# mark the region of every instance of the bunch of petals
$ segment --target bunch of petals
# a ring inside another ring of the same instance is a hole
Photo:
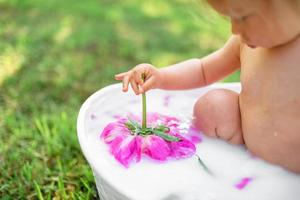
[[[190,157],[195,153],[196,149],[195,145],[201,141],[201,136],[197,130],[190,126],[182,126],[180,120],[174,117],[163,115],[156,113],[149,113],[147,116],[147,127],[148,132],[143,131],[139,126],[141,123],[141,119],[133,114],[129,115],[128,118],[122,117],[117,117],[117,121],[108,124],[101,133],[101,137],[109,147],[110,152],[115,158],[118,161],[124,166],[128,168],[131,162],[139,162],[143,154],[155,160],[164,161],[170,158],[180,159]]]

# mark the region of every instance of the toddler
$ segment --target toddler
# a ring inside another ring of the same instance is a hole
[[[235,144],[245,144],[252,153],[272,163],[277,164],[289,170],[300,173],[300,0],[208,0],[209,4],[221,14],[230,17],[233,34],[222,48],[211,54],[201,59],[196,58],[184,61],[164,68],[158,69],[150,64],[139,64],[131,70],[115,76],[116,80],[123,80],[123,91],[127,92],[129,83],[136,94],[140,94],[154,88],[173,90],[189,89],[206,86],[219,80],[239,69],[241,70],[241,82],[242,90],[240,94],[229,90],[221,89],[212,90],[197,100],[194,106],[194,124],[208,136],[222,139]],[[145,82],[141,81],[141,76],[144,72],[146,76]]]

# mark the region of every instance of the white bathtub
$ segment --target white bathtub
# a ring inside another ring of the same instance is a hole
[[[300,176],[286,171],[279,167],[267,163],[250,155],[245,147],[231,145],[217,139],[213,139],[203,136],[203,141],[197,145],[197,153],[211,170],[214,175],[210,175],[205,172],[197,160],[196,156],[187,159],[162,163],[156,163],[143,157],[141,162],[132,164],[129,169],[124,168],[109,154],[107,146],[100,140],[99,135],[106,124],[114,120],[113,115],[125,115],[129,112],[137,114],[141,113],[141,96],[137,96],[131,91],[125,94],[121,90],[121,84],[115,84],[104,88],[91,95],[83,104],[78,115],[77,128],[79,141],[82,151],[93,171],[97,187],[101,200],[284,200],[300,200]],[[197,98],[213,88],[225,88],[240,92],[240,83],[219,83],[204,88],[185,91],[173,91],[153,90],[147,93],[148,111],[152,111],[175,116],[183,120],[191,119],[193,105]],[[249,177],[253,180],[240,191],[234,186],[245,177]]]

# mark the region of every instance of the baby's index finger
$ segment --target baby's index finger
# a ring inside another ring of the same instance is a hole
[[[123,86],[123,92],[127,92],[128,90],[129,80],[129,76],[125,76],[124,78],[122,88]]]
[[[126,71],[125,73],[121,73],[117,74],[114,76],[116,80],[122,80],[126,74]]]
[[[115,81],[116,80],[120,81],[123,80],[123,77],[120,77],[115,75],[114,79],[115,77]]]

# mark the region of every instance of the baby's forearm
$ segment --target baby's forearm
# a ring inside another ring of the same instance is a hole
[[[190,89],[204,86],[215,82],[223,78],[236,70],[240,67],[240,61],[239,57],[240,51],[240,40],[237,36],[232,36],[227,42],[224,47],[218,50],[211,54],[200,59],[192,59],[160,69],[162,82],[157,84],[158,88],[171,90]]]
[[[205,75],[202,66],[202,61],[199,59],[194,58],[196,59],[190,59],[170,66],[160,69],[160,71],[162,75],[162,81],[160,85],[159,83],[159,88],[162,89],[173,90],[190,89],[198,87],[205,86],[206,84]]]

